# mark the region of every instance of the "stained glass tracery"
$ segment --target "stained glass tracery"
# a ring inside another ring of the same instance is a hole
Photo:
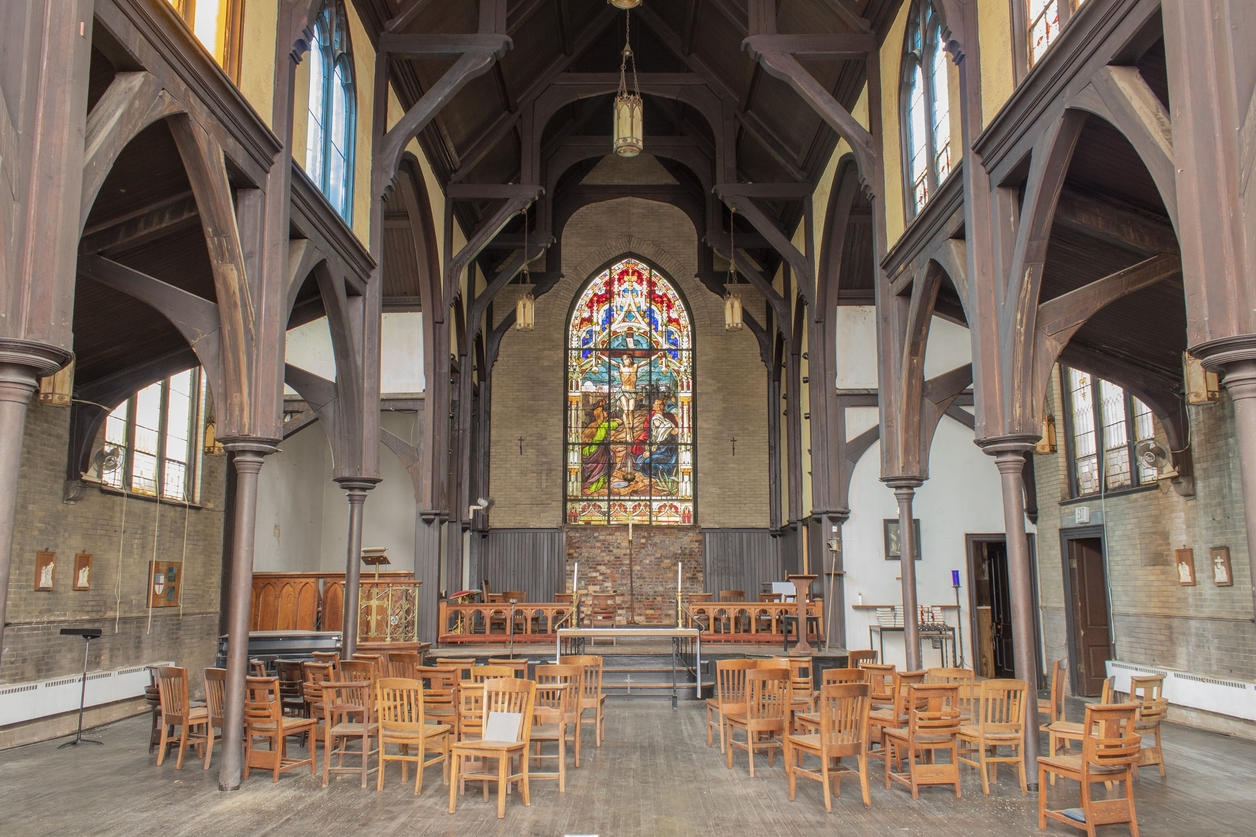
[[[669,280],[643,262],[628,258],[603,271],[587,285],[572,311],[568,332],[566,500],[567,523],[688,525],[694,522],[693,350],[691,320],[683,300]]]

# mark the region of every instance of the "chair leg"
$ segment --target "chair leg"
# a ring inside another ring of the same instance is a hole
[[[867,755],[866,751],[862,751],[857,755],[857,760],[862,796],[862,800],[865,807],[870,809],[871,805],[870,803]]]
[[[182,769],[189,735],[189,726],[186,722],[180,725],[180,735],[179,752],[176,763],[176,769]]]
[[[747,727],[747,745],[749,764],[749,772],[750,778],[754,779],[754,772],[755,750],[754,745],[757,735],[753,733]]]
[[[1038,826],[1039,830],[1045,830],[1047,823],[1046,810],[1048,786],[1047,781],[1047,772],[1045,767],[1040,763],[1038,769],[1038,782],[1039,788],[1038,811]]]
[[[204,760],[203,770],[208,770],[211,762],[214,739],[214,728],[211,722],[207,727],[207,743],[205,749],[206,750]]]
[[[498,763],[498,795],[497,818],[504,818],[507,787],[508,765],[511,756],[504,752],[499,756]],[[526,752],[523,759],[526,764]]]
[[[455,753],[450,767],[449,796],[449,801],[448,812],[451,814],[455,813],[457,792],[458,792],[458,779],[460,756]]]
[[[282,764],[286,751],[286,738],[283,734],[281,726],[276,732],[275,738],[272,739],[272,749],[275,753],[272,782],[278,783]]]
[[[821,770],[823,786],[823,793],[826,812],[831,814],[832,810],[831,790],[829,768],[830,759],[826,756],[822,749],[821,754]],[[840,788],[840,778],[839,780],[839,790]]]
[[[989,748],[985,743],[984,739],[978,739],[978,755],[979,769],[981,776],[983,794],[988,796],[990,792],[990,786],[989,769],[992,765],[988,764]]]
[[[796,774],[795,770],[796,766],[800,766],[803,754],[802,751],[797,751],[796,759],[799,764],[795,765],[795,751],[787,737],[785,744],[785,768],[788,781],[788,797],[791,802],[795,801],[796,795]]]

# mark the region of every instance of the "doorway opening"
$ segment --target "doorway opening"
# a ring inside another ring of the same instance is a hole
[[[1066,615],[1069,643],[1069,669],[1073,694],[1088,697],[1100,696],[1106,674],[1106,662],[1112,658],[1112,639],[1103,534],[1102,526],[1093,526],[1061,531],[1062,550],[1066,563],[1065,581]]]
[[[968,580],[973,669],[978,676],[989,678],[1015,678],[1013,623],[1006,537],[1003,533],[966,535],[966,552],[968,560]],[[1035,647],[1040,647],[1039,641],[1037,576],[1033,535],[1028,535],[1028,542],[1035,617]],[[1041,666],[1039,661],[1037,676],[1041,680]]]

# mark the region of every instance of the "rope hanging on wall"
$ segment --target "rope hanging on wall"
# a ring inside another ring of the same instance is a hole
[[[124,557],[126,509],[126,492],[123,492],[122,503],[122,517],[117,571],[115,583],[115,603],[116,607],[115,618],[115,634],[119,633],[121,601],[122,569]]]
[[[154,526],[153,548],[148,581],[149,588],[146,593],[147,611],[147,626],[146,633],[151,634],[151,630],[153,610],[153,601],[152,578],[157,559],[161,498],[158,492]]]
[[[183,602],[182,591],[187,582],[187,564],[186,560],[187,552],[187,543],[190,513],[190,503],[186,498],[184,499],[185,511],[185,523],[183,537],[183,543],[181,561],[183,576],[183,581],[179,587],[179,616],[181,620],[183,616]]]

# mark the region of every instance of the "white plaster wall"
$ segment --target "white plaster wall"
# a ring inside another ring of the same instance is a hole
[[[278,452],[268,457],[259,475],[255,544],[254,570],[259,572],[308,571],[317,567],[314,561],[321,548],[324,483],[331,480],[331,451],[325,434],[316,421],[282,442]]]
[[[837,380],[836,385],[838,389],[875,389],[879,380],[876,363],[876,315],[874,306],[838,306],[837,311]]]
[[[973,444],[973,432],[946,416],[939,425],[930,456],[930,479],[917,491],[913,511],[920,521],[922,560],[916,564],[919,605],[955,604],[950,571],[960,569],[964,657],[969,667],[972,663],[965,534],[1004,532],[1000,485],[994,461]],[[884,560],[883,520],[897,517],[897,504],[892,490],[879,481],[880,450],[878,444],[871,446],[856,466],[850,490],[851,515],[843,530],[844,542],[847,644],[851,648],[869,648],[868,626],[876,622],[875,611],[855,608],[860,602],[871,605],[901,604],[900,562]],[[906,665],[901,633],[886,634],[885,662]],[[939,655],[926,642],[922,661],[926,667],[939,665]],[[955,624],[955,611],[945,611],[948,624]]]
[[[382,321],[381,342],[381,391],[386,394],[411,394],[425,391],[422,312],[384,312]]]
[[[336,378],[335,362],[329,327],[326,317],[322,317],[288,331],[286,335],[285,359],[288,363],[332,381]],[[295,390],[285,385],[285,395],[296,395]]]
[[[926,349],[924,372],[926,380],[971,362],[971,340],[968,328],[936,316],[932,318]]]

